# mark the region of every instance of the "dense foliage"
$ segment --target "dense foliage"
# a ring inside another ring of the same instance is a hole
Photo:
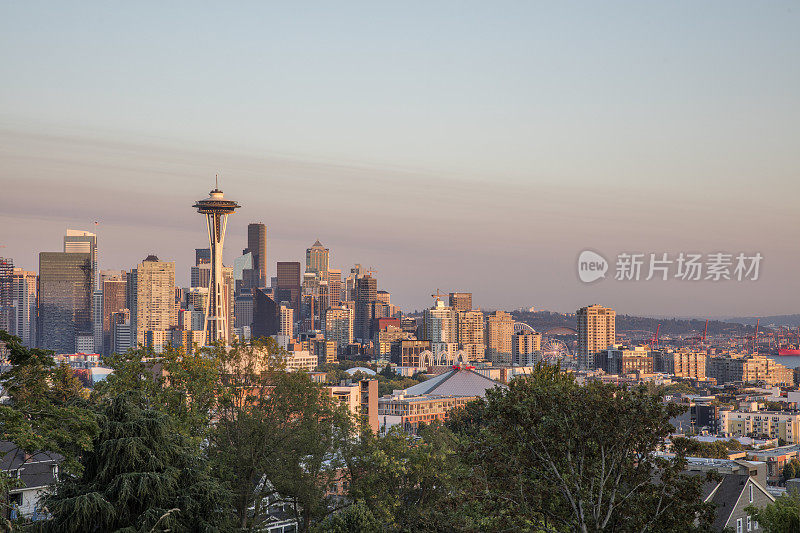
[[[268,527],[271,513],[296,520],[298,531],[478,532],[507,531],[706,531],[713,510],[699,500],[701,479],[683,475],[683,459],[665,460],[655,454],[670,430],[669,420],[680,409],[643,387],[627,389],[596,383],[583,386],[556,367],[539,366],[531,376],[516,378],[507,389],[497,389],[455,413],[445,425],[422,426],[414,436],[393,428],[380,437],[333,400],[329,392],[304,374],[283,371],[283,351],[272,341],[224,348],[217,346],[190,355],[170,348],[160,355],[141,349],[108,359],[115,372],[87,398],[68,368],[54,366],[49,354],[21,347],[12,337],[13,369],[2,377],[12,400],[0,410],[5,438],[30,451],[49,448],[65,455],[67,467],[46,503],[53,518],[36,526],[51,531],[260,531]],[[397,377],[381,373],[378,381],[395,388]]]
[[[757,521],[761,529],[765,533],[795,533],[800,531],[800,494],[793,491],[777,498],[773,503],[769,504],[762,509],[752,506],[745,508],[746,512],[752,516],[755,521]]]

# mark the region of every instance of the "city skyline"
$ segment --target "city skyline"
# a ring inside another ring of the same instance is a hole
[[[788,3],[757,7],[736,2],[655,6],[645,12],[623,4],[590,7],[505,4],[505,8],[464,7],[456,18],[444,4],[430,9],[424,20],[402,9],[346,6],[302,15],[282,6],[199,10],[160,6],[161,13],[187,17],[179,29],[163,19],[146,20],[126,8],[15,5],[3,7],[3,50],[14,75],[0,90],[0,185],[0,253],[26,269],[35,269],[37,251],[55,251],[66,227],[98,232],[101,269],[129,269],[149,253],[176,262],[178,284],[186,286],[193,252],[205,239],[186,207],[219,171],[222,189],[248,204],[229,226],[226,265],[247,246],[246,223],[265,222],[268,230],[268,273],[273,277],[277,261],[303,261],[303,253],[317,238],[331,250],[331,266],[344,270],[357,262],[380,270],[380,286],[392,292],[394,303],[407,310],[427,308],[433,288],[474,293],[476,305],[486,309],[533,307],[571,312],[594,301],[630,314],[715,317],[796,313],[800,251],[795,242],[797,183],[800,69],[787,51],[799,48],[798,13]],[[610,259],[620,252],[759,252],[765,257],[759,281],[744,283],[615,282],[579,283],[574,261],[584,249],[595,249]],[[357,8],[372,16],[369,24],[355,24]],[[258,25],[273,20],[271,32]]]

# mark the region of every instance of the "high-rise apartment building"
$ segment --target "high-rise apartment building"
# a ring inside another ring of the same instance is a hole
[[[449,306],[453,308],[458,312],[464,312],[473,310],[472,303],[472,293],[460,292],[451,292],[449,295]]]
[[[14,268],[12,273],[11,290],[11,315],[12,321],[10,333],[20,338],[23,344],[29,347],[36,347],[37,302],[38,278],[36,272],[24,270],[20,268]]]
[[[458,334],[458,338],[459,348],[466,353],[469,361],[474,362],[484,361],[486,348],[485,339],[485,319],[482,311],[472,310],[457,312]]]
[[[321,277],[328,273],[329,267],[329,249],[325,248],[318,239],[311,247],[306,250],[306,272],[314,272],[320,274]]]
[[[342,281],[341,276],[341,269],[330,269],[327,274],[328,286],[328,291],[329,307],[334,308],[339,307],[341,304]]]
[[[365,342],[371,339],[371,330],[374,308],[373,303],[377,301],[377,280],[368,274],[356,279],[355,292],[355,337]]]
[[[13,321],[12,282],[14,267],[12,258],[4,258],[0,257],[0,329],[11,332]]]
[[[429,340],[433,346],[434,343],[454,343],[458,342],[457,315],[453,308],[445,305],[442,301],[437,299],[433,307],[424,310],[423,323],[423,340]]]
[[[577,310],[577,323],[578,337],[577,358],[578,368],[582,370],[590,370],[595,369],[594,354],[614,344],[616,340],[615,329],[615,321],[616,313],[613,309],[594,304]]]
[[[354,336],[354,310],[347,307],[331,307],[325,313],[325,320],[324,333],[327,340],[335,342],[339,351],[353,342]]]
[[[294,334],[294,310],[291,308],[284,305],[281,305],[279,309],[279,334],[287,337],[288,338],[292,338]]]
[[[79,335],[92,335],[92,303],[94,287],[92,257],[92,253],[39,252],[39,312],[37,328],[38,347],[53,350],[57,353],[74,353],[76,349],[76,341]]]
[[[486,318],[486,342],[487,358],[494,363],[499,363],[510,364],[512,353],[512,339],[514,332],[514,322],[512,317],[509,313],[502,311],[497,311]]]
[[[301,266],[299,262],[277,262],[277,289],[281,289],[287,291],[290,298],[289,302],[292,308],[298,313],[300,309],[301,281],[302,283]]]
[[[155,255],[150,255],[134,270],[136,297],[135,313],[131,310],[132,329],[135,334],[135,344],[145,344],[145,331],[165,331],[177,325],[177,313],[175,305],[175,262],[160,261]]]
[[[541,352],[541,346],[542,334],[523,330],[515,333],[512,337],[512,364],[525,366],[534,365],[538,360],[538,356]]]

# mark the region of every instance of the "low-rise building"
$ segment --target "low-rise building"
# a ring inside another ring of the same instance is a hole
[[[598,352],[594,357],[596,368],[602,368],[607,374],[623,375],[631,373],[648,374],[652,374],[654,369],[653,358],[647,348],[642,346],[638,346],[631,349],[621,347],[616,345],[608,349]]]
[[[316,355],[311,354],[310,351],[302,350],[290,352],[289,354],[285,359],[285,367],[287,371],[304,371],[311,372],[317,365],[318,360]]]
[[[747,460],[761,461],[767,464],[767,483],[771,485],[778,484],[781,480],[785,464],[800,456],[800,446],[796,445],[790,445],[764,450],[752,450],[747,452]]]
[[[722,384],[739,382],[744,383],[758,383],[762,382],[768,385],[777,385],[781,384],[792,385],[794,381],[793,371],[765,356],[756,355],[742,357],[728,356],[708,357],[706,371],[708,376],[716,379],[718,384]]]
[[[783,439],[786,443],[799,444],[798,435],[800,431],[800,412],[721,410],[719,414],[720,420],[719,429],[723,434],[735,436],[750,436]]]
[[[382,431],[386,432],[391,426],[399,425],[406,431],[415,433],[421,423],[429,424],[437,420],[442,421],[446,420],[450,411],[486,394],[487,390],[496,387],[504,388],[507,386],[475,372],[473,367],[461,364],[449,371],[404,390],[399,390],[378,400],[379,423]]]
[[[706,380],[706,362],[707,356],[704,352],[682,351],[661,351],[654,353],[654,367],[656,372],[664,372],[679,377]]]

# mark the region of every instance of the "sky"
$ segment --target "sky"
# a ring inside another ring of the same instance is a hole
[[[218,172],[224,194],[243,205],[229,220],[224,259],[229,265],[245,246],[247,222],[267,224],[269,274],[275,276],[275,261],[303,261],[305,249],[318,239],[331,250],[332,266],[347,271],[355,262],[376,269],[379,286],[407,311],[427,307],[434,291],[473,291],[475,305],[485,309],[529,307],[569,312],[598,302],[628,314],[710,317],[799,313],[800,261],[800,5],[795,2],[303,2],[195,2],[32,2],[3,2],[0,13],[0,253],[26,269],[38,269],[38,252],[59,250],[66,228],[97,230],[101,269],[131,269],[149,253],[176,262],[178,282],[186,286],[195,248],[207,246],[203,219],[190,205],[207,195]],[[615,257],[620,253],[762,253],[758,281],[620,281],[613,279]],[[612,264],[605,280],[582,284],[577,275],[577,256],[586,248],[600,253]]]

